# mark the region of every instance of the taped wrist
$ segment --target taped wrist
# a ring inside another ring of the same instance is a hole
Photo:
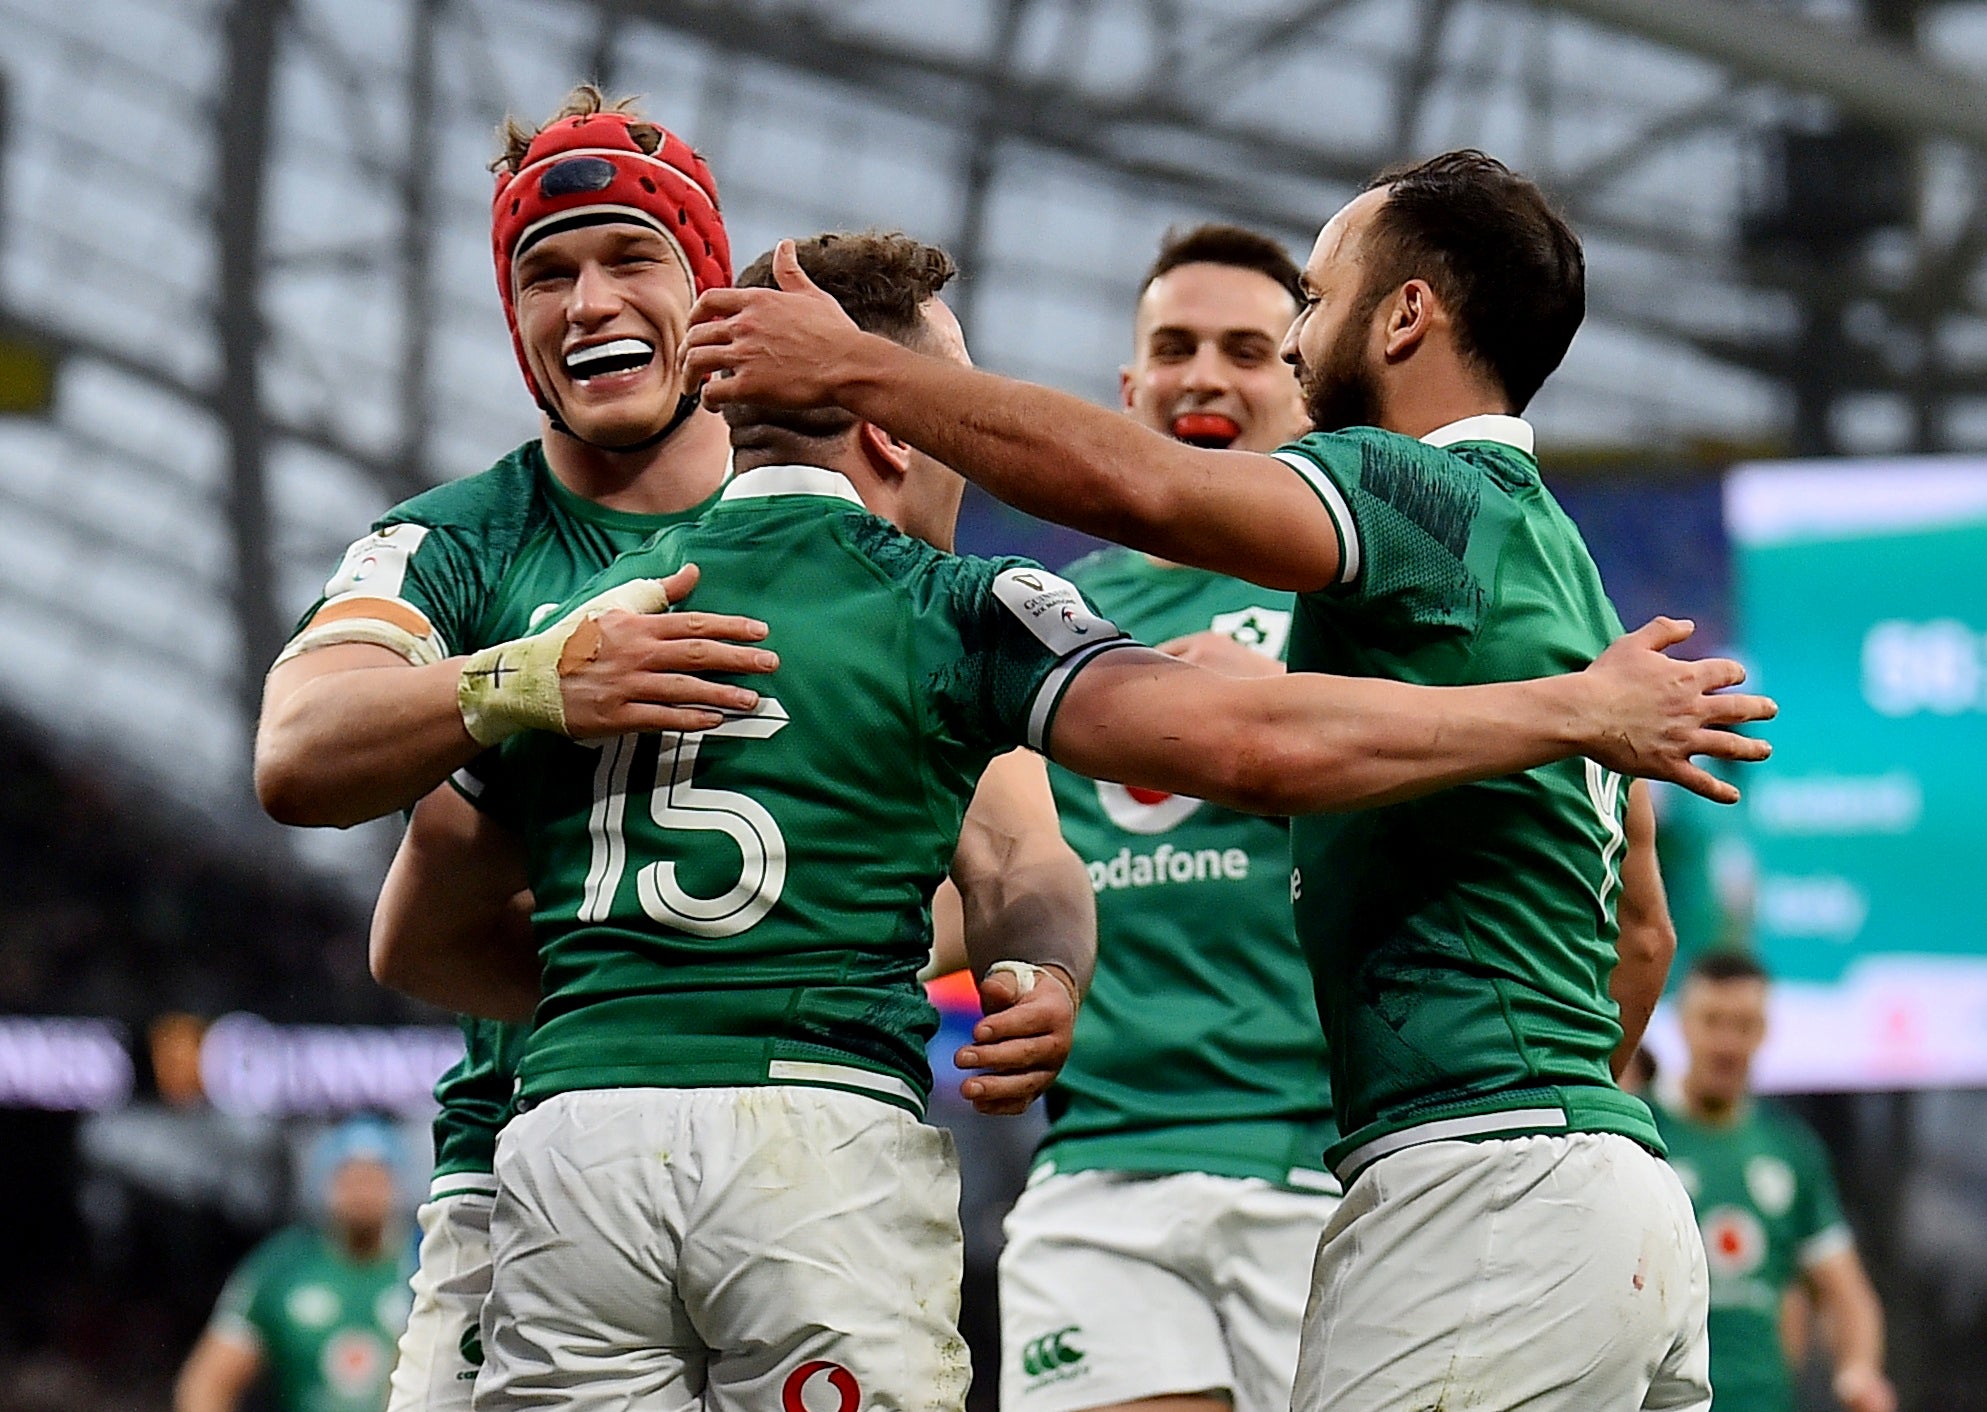
[[[640,578],[603,591],[535,634],[486,648],[465,659],[458,681],[457,700],[466,730],[478,744],[489,748],[512,735],[530,729],[567,734],[561,677],[567,646],[579,627],[609,612],[666,613],[670,604],[659,580]],[[592,652],[583,653],[580,661],[591,660]]]
[[[457,701],[467,733],[486,749],[523,730],[540,729],[564,734],[565,716],[558,667],[571,628],[563,632],[538,634],[489,647],[465,659],[458,681]]]

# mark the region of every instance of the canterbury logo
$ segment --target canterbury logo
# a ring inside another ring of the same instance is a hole
[[[1039,1376],[1080,1362],[1085,1356],[1085,1352],[1069,1342],[1070,1338],[1080,1332],[1079,1326],[1069,1326],[1035,1339],[1025,1346],[1022,1356],[1022,1369],[1029,1377]]]

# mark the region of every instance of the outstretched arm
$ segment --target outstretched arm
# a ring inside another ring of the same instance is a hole
[[[1118,543],[1273,588],[1310,592],[1337,580],[1340,564],[1337,534],[1327,511],[1294,471],[1267,455],[1190,447],[1070,395],[975,370],[862,332],[800,269],[791,242],[780,242],[773,265],[780,289],[713,290],[699,298],[685,345],[686,371],[693,382],[703,380],[706,406],[740,402],[783,408],[839,406],[919,447],[1012,506]]]
[[[1610,977],[1609,991],[1618,1006],[1622,1037],[1610,1066],[1618,1080],[1640,1042],[1667,981],[1677,944],[1655,849],[1656,821],[1647,783],[1638,780],[1631,785],[1626,823],[1626,850],[1621,869],[1618,920],[1617,963]]]
[[[1730,660],[1682,661],[1661,651],[1689,636],[1689,624],[1661,618],[1616,642],[1585,671],[1524,682],[1444,688],[1303,673],[1256,681],[1225,677],[1143,649],[1107,650],[1075,675],[1051,724],[1049,755],[1078,773],[1197,796],[1249,812],[1285,815],[1370,808],[1584,754],[1625,774],[1672,780],[1719,802],[1734,802],[1739,792],[1693,763],[1693,755],[1756,761],[1769,754],[1767,743],[1720,727],[1770,718],[1777,708],[1764,696],[1714,694],[1743,680],[1743,669]]]
[[[1816,1312],[1833,1368],[1832,1386],[1838,1400],[1851,1412],[1896,1412],[1896,1394],[1883,1372],[1884,1320],[1880,1303],[1854,1247],[1847,1246],[1817,1260],[1804,1272],[1815,1299]]]
[[[1094,968],[1096,937],[1094,893],[1085,867],[1063,839],[1043,760],[1029,751],[1016,751],[995,761],[983,775],[968,812],[950,872],[962,905],[963,945],[979,985],[984,1016],[955,1060],[961,1067],[981,1071],[963,1083],[961,1092],[982,1113],[1019,1114],[1052,1083],[1070,1052],[1077,1006]],[[1005,961],[1043,968],[1040,976],[995,967]]]
[[[457,1013],[514,1021],[529,1020],[540,996],[540,964],[530,924],[532,904],[521,840],[445,786],[417,804],[376,904],[370,939],[370,966],[378,982]]]
[[[409,807],[485,748],[464,720],[463,670],[475,659],[459,657],[416,664],[401,652],[372,640],[343,640],[364,618],[351,612],[324,627],[323,645],[310,646],[311,628],[267,676],[256,742],[255,781],[259,799],[272,817],[289,825],[345,827]],[[752,673],[770,671],[777,658],[755,645],[765,636],[765,625],[738,617],[660,611],[688,594],[696,581],[695,566],[655,583],[643,611],[617,613],[581,676],[568,680],[570,734],[615,734],[630,730],[693,730],[709,728],[721,719],[712,708],[750,710],[758,697],[747,689],[686,674],[697,672]],[[397,611],[391,600],[365,600],[384,616]],[[375,636],[392,641],[389,622]]]
[[[204,1331],[178,1375],[173,1392],[173,1412],[234,1412],[263,1369],[264,1359],[259,1347],[212,1328]]]

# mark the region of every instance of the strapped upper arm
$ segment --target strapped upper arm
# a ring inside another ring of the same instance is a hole
[[[484,583],[474,558],[455,533],[405,520],[380,526],[348,547],[315,606],[308,611],[276,662],[280,667],[302,654],[342,644],[368,644],[390,652],[412,665],[428,665],[467,649],[483,607]]]

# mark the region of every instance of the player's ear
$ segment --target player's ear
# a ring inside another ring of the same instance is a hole
[[[1401,286],[1388,307],[1384,332],[1384,355],[1390,360],[1398,360],[1413,352],[1430,332],[1438,312],[1436,298],[1431,286],[1422,279],[1410,279]]]
[[[1121,409],[1128,412],[1132,409],[1134,397],[1134,382],[1133,371],[1130,366],[1120,366],[1120,387]]]
[[[876,424],[864,422],[858,428],[858,444],[879,476],[900,481],[909,469],[914,452],[910,444],[897,438]]]

